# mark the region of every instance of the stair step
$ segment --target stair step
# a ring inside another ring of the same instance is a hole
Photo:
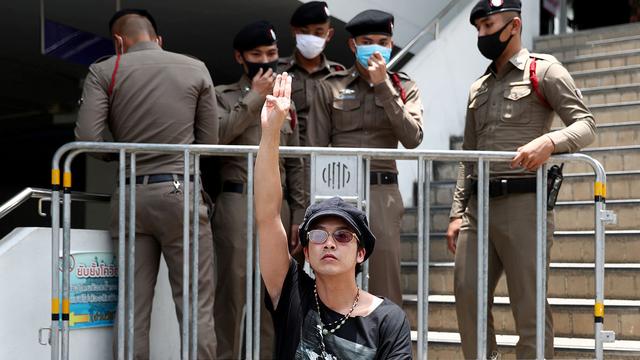
[[[609,85],[586,88],[581,89],[586,104],[612,104],[636,101],[640,101],[640,84],[636,83],[621,85]]]
[[[572,59],[583,56],[607,53],[613,53],[626,50],[633,50],[640,49],[640,37],[636,36],[631,36],[627,37],[623,37],[609,40],[605,42],[591,42],[587,44],[576,47],[567,47],[553,50],[548,53],[554,56],[559,60],[562,61],[566,59]]]
[[[556,230],[570,231],[573,230],[593,230],[594,212],[594,206],[593,201],[578,201],[576,202],[558,202],[555,211],[555,222]],[[640,200],[636,199],[628,200],[611,200],[607,201],[607,209],[616,212],[618,223],[607,225],[607,230],[637,230],[640,226],[638,223],[638,207]],[[431,208],[431,231],[436,232],[445,232],[449,222],[449,216],[450,206],[444,205],[433,205]],[[414,208],[407,208],[404,213],[402,224],[402,228],[404,232],[417,233],[417,210]]]
[[[557,49],[604,44],[608,42],[618,42],[627,38],[632,38],[637,36],[640,32],[640,25],[636,23],[634,24],[625,24],[580,31],[567,34],[557,35],[549,35],[538,37],[534,39],[534,47],[536,51],[549,52]]]
[[[597,69],[582,71],[575,71],[571,73],[578,88],[586,88],[602,86],[624,85],[636,83],[640,83],[640,65],[633,65],[629,66],[625,66],[602,69]]]
[[[640,102],[636,101],[637,102],[629,102],[613,104],[589,104],[589,107],[595,119],[597,124],[621,123],[624,122],[633,122],[640,121]],[[554,124],[562,124],[558,121],[555,121]]]
[[[593,337],[594,331],[593,320],[593,313],[594,299],[575,299],[549,298],[548,301],[552,308],[554,323],[555,336],[564,337]],[[604,323],[606,329],[615,331],[616,339],[627,340],[640,339],[640,300],[605,300],[605,318]],[[429,329],[433,331],[458,332],[457,322],[451,320],[456,318],[455,299],[454,295],[431,295],[429,299]],[[493,316],[496,333],[512,335],[516,334],[514,321],[508,297],[494,297]],[[417,295],[403,295],[403,307],[410,321],[412,330],[417,328]]]
[[[597,69],[605,69],[619,67],[623,66],[638,65],[640,64],[640,49],[635,49],[631,50],[625,50],[576,56],[571,58],[565,59],[562,62],[569,72]]]
[[[584,149],[580,152],[589,156],[599,161],[604,167],[606,171],[625,171],[640,170],[640,145],[632,145],[628,146],[592,147]],[[564,165],[564,173],[579,173],[588,172],[592,169],[588,164],[580,162],[570,162]]]
[[[640,171],[631,171],[627,172],[611,172],[607,173],[607,181],[606,185],[607,191],[607,200],[620,199],[640,198],[640,187],[635,186],[640,180]],[[593,174],[589,175],[570,176],[573,174],[569,174],[565,176],[558,199],[560,201],[585,200],[593,199],[594,194],[593,190],[594,182],[594,178]]]
[[[594,271],[593,264],[583,263],[551,263],[548,280],[548,296],[560,298],[594,298]],[[638,299],[640,292],[640,264],[605,264],[605,290],[606,298],[626,300]],[[429,274],[430,293],[436,295],[453,295],[453,262],[445,263],[431,263]],[[417,293],[417,262],[402,262],[402,281],[403,293]],[[503,275],[496,289],[495,296],[508,296],[505,277]]]
[[[428,334],[428,357],[433,360],[438,359],[448,360],[453,359],[460,359],[464,358],[460,345],[460,335],[456,332],[440,332],[430,331]],[[555,337],[554,341],[555,355],[555,359],[578,359],[593,358],[595,345],[594,340],[587,338],[569,338]],[[638,359],[640,356],[640,341],[623,340],[619,340],[613,343],[607,343],[603,344],[606,359],[611,360],[619,360]],[[518,336],[512,335],[495,335],[499,350],[504,360],[515,359],[515,346],[518,340]],[[414,355],[416,352],[417,340],[417,331],[412,331],[412,338],[414,350]]]
[[[550,254],[552,262],[594,262],[594,231],[555,231],[554,236],[554,243]],[[611,230],[606,232],[605,249],[605,262],[610,263],[640,263],[640,230],[626,231],[615,231]],[[429,257],[431,262],[452,262],[454,258],[447,248],[445,233],[432,233],[430,239]],[[406,233],[401,236],[401,253],[403,261],[418,261],[418,249],[417,234]]]

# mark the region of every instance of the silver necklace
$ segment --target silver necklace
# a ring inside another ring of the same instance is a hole
[[[333,358],[326,352],[324,341],[324,335],[332,334],[339,329],[344,325],[348,318],[350,318],[358,303],[359,299],[360,291],[359,287],[357,287],[357,292],[352,306],[348,313],[342,317],[342,318],[325,325],[322,322],[319,303],[319,298],[317,292],[317,283],[314,283],[314,294],[318,316],[319,323],[317,326],[320,338],[321,350],[322,351],[321,355],[323,359],[329,359]],[[338,325],[333,328],[329,328],[335,325]]]

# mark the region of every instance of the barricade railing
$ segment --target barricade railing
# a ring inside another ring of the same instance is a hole
[[[189,186],[184,186],[183,257],[183,274],[182,359],[197,358],[197,301],[198,296],[197,277],[197,246],[200,161],[200,156],[246,156],[248,166],[247,189],[252,189],[254,181],[253,164],[258,146],[248,146],[107,143],[106,143],[74,142],[62,146],[55,154],[52,163],[52,314],[51,359],[69,358],[69,272],[60,269],[69,269],[70,253],[71,185],[73,160],[81,153],[119,153],[119,223],[118,246],[119,264],[117,354],[118,359],[133,359],[134,281],[133,277],[135,244],[135,201],[129,201],[127,257],[127,269],[125,263],[126,158],[129,154],[129,177],[136,178],[136,153],[183,154],[185,180],[194,175],[193,194],[190,199]],[[475,162],[477,169],[478,223],[478,291],[478,314],[477,329],[477,353],[480,360],[486,352],[488,295],[487,291],[489,214],[489,165],[493,162],[510,162],[516,152],[404,150],[398,149],[281,147],[280,152],[283,157],[352,156],[365,163],[363,168],[368,172],[358,182],[368,178],[371,159],[416,160],[418,172],[418,319],[417,358],[427,359],[428,322],[430,215],[430,189],[434,161]],[[605,226],[614,215],[606,209],[606,176],[603,166],[596,160],[584,154],[553,155],[549,162],[582,162],[590,166],[595,173],[594,192],[595,242],[595,304],[594,309],[595,355],[597,359],[603,359],[603,339],[610,339],[611,333],[603,331],[604,306],[604,264]],[[260,339],[260,268],[256,266],[259,247],[253,241],[253,191],[247,192],[247,236],[246,273],[255,275],[246,277],[246,289],[245,358],[259,359]],[[537,359],[544,359],[546,279],[546,163],[537,170],[537,302]],[[62,232],[63,267],[58,269],[60,217],[59,196],[63,191]],[[193,232],[193,247],[189,249],[189,235],[191,199],[194,207]],[[189,269],[194,269],[191,300],[192,311],[189,312]],[[130,199],[135,199],[135,181],[129,181]],[[61,188],[60,175],[60,162],[65,158]],[[366,196],[358,206],[368,208]],[[124,340],[126,335],[128,345],[125,354]],[[62,291],[57,287],[62,276]],[[60,317],[60,299],[62,303],[62,313]],[[125,301],[128,307],[125,315]]]

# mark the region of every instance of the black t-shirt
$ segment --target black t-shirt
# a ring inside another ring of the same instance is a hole
[[[411,359],[412,355],[410,327],[405,313],[399,306],[387,299],[383,301],[375,310],[365,317],[351,317],[333,334],[324,335],[325,351],[334,356],[334,359]],[[314,295],[314,280],[303,271],[299,271],[296,261],[292,259],[282,290],[277,309],[273,309],[273,305],[268,293],[265,298],[266,307],[272,315],[276,336],[276,344],[275,355],[277,359],[320,359],[321,350],[318,317]],[[329,324],[344,316],[331,310],[320,302],[320,309],[323,324]]]

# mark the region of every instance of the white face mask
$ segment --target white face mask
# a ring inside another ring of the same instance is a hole
[[[301,34],[296,34],[296,46],[299,51],[304,57],[308,59],[312,59],[316,57],[321,54],[324,49],[327,39],[313,35]]]

